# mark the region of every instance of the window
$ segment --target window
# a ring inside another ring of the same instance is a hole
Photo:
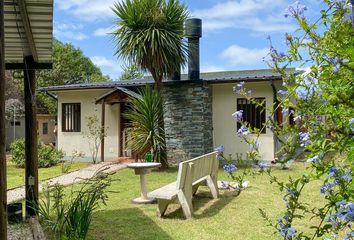
[[[10,122],[11,126],[15,126],[13,125],[17,126],[21,126],[21,122],[19,121],[14,121],[16,122],[12,121]]]
[[[47,135],[48,133],[48,124],[49,123],[46,122],[42,123],[42,133],[43,135]]]
[[[81,130],[81,107],[80,103],[63,103],[62,106],[62,132],[80,132]]]
[[[266,122],[266,113],[265,109],[266,107],[265,102],[265,98],[253,98],[252,101],[249,100],[245,98],[240,98],[238,99],[237,100],[237,110],[243,110],[243,120],[247,122],[251,128],[253,128],[262,129],[261,133],[266,133],[266,127],[262,128]],[[237,128],[241,127],[241,123],[237,123]]]

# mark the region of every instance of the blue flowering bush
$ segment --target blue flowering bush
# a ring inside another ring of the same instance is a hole
[[[260,213],[277,234],[284,239],[354,239],[354,182],[353,178],[354,162],[354,16],[353,10],[354,0],[324,0],[327,9],[321,11],[321,17],[313,22],[306,18],[307,7],[298,1],[290,5],[285,11],[284,17],[294,19],[300,28],[294,33],[285,33],[285,39],[288,49],[286,53],[278,51],[269,37],[270,51],[267,60],[269,65],[283,77],[283,89],[279,90],[276,103],[267,110],[272,117],[280,108],[287,117],[287,121],[291,116],[293,124],[278,124],[275,118],[270,117],[261,128],[269,128],[282,146],[278,153],[279,158],[277,162],[284,165],[296,159],[305,160],[309,170],[296,179],[290,178],[287,182],[283,182],[272,175],[271,168],[264,171],[269,175],[271,183],[278,186],[284,201],[284,210],[282,215],[276,220],[271,219],[264,210],[260,209]],[[247,156],[257,162],[258,160],[259,136],[263,129],[253,129],[244,120],[242,111],[237,111],[231,116],[241,125],[236,134],[245,142],[251,146]],[[302,194],[305,187],[313,181],[324,181],[317,193],[323,197],[323,204],[309,201]],[[243,81],[234,87],[235,92],[242,95],[254,104],[259,104],[251,98],[252,91],[245,88]],[[308,224],[310,228],[305,231],[296,228],[296,222],[311,219]],[[289,66],[299,66],[305,70],[297,71],[289,71]],[[228,172],[234,172],[235,168],[226,164],[223,169]]]
[[[243,190],[248,187],[248,181],[244,180],[248,176],[254,176],[258,173],[263,173],[268,166],[268,165],[264,163],[260,163],[257,165],[258,171],[251,167],[246,164],[244,160],[240,159],[236,161],[232,160],[232,158],[226,158],[224,155],[224,149],[225,151],[223,144],[215,149],[217,153],[219,162],[222,163],[223,169],[228,175],[232,180],[234,182],[229,182],[221,181],[222,187],[224,189],[231,190],[235,191],[237,195]]]

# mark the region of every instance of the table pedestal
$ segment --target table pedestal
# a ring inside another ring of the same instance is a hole
[[[139,204],[153,203],[157,200],[154,198],[149,198],[147,195],[148,190],[147,189],[147,182],[146,175],[150,173],[151,172],[153,168],[157,168],[161,166],[161,163],[131,163],[126,167],[134,169],[136,175],[140,175],[140,188],[141,196],[132,200],[132,203]]]
[[[146,174],[142,173],[140,175],[140,180],[141,196],[132,200],[133,203],[138,204],[154,203],[157,200],[154,198],[148,198],[147,193],[147,185]]]

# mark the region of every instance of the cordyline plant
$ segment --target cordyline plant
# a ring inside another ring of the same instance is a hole
[[[282,158],[278,161],[283,164],[299,157],[299,151],[308,165],[309,170],[296,179],[289,178],[289,182],[281,182],[268,170],[271,181],[279,186],[280,191],[284,193],[283,199],[285,204],[285,209],[282,215],[275,222],[267,216],[266,212],[260,210],[262,215],[283,239],[354,239],[354,183],[353,179],[354,139],[354,36],[353,1],[339,0],[325,0],[326,9],[321,12],[321,17],[313,23],[305,17],[307,8],[298,1],[288,7],[285,13],[285,17],[293,17],[298,24],[299,28],[294,34],[286,33],[285,38],[288,48],[286,53],[278,52],[269,38],[271,45],[269,55],[270,59],[269,64],[274,70],[282,75],[284,82],[284,88],[278,91],[278,103],[269,109],[270,117],[281,107],[283,113],[294,118],[295,125],[284,124],[280,128],[272,117],[267,120],[264,126],[273,131],[276,137],[283,145],[280,151]],[[248,124],[242,120],[243,114],[240,110],[232,115],[242,124],[237,133],[243,140],[257,147],[260,130],[250,128]],[[319,180],[323,182],[317,193],[323,197],[323,202],[307,201],[303,195],[303,191],[309,183]],[[235,86],[235,91],[252,101],[251,92],[244,87],[244,82]],[[308,224],[310,228],[305,231],[298,229],[295,222],[311,219]],[[286,69],[295,64],[299,65],[307,70],[299,72],[291,72]],[[255,137],[250,141],[249,133],[254,133]]]
[[[155,162],[161,162],[160,156],[162,155],[159,153],[165,149],[162,132],[164,132],[164,129],[160,129],[158,122],[159,117],[162,113],[162,109],[160,108],[162,99],[159,93],[147,85],[147,86],[139,91],[141,98],[133,96],[129,98],[130,108],[124,116],[129,122],[127,130],[129,134],[128,142],[127,142],[131,150],[139,155],[144,156],[148,152],[152,151],[154,158]]]

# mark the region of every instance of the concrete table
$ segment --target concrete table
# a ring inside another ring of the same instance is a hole
[[[155,198],[148,198],[147,193],[147,185],[146,174],[150,173],[151,172],[153,168],[157,168],[161,166],[161,163],[132,163],[127,165],[128,168],[131,168],[135,170],[135,174],[140,176],[141,197],[136,198],[132,200],[133,203],[140,204],[151,203],[155,201]]]

